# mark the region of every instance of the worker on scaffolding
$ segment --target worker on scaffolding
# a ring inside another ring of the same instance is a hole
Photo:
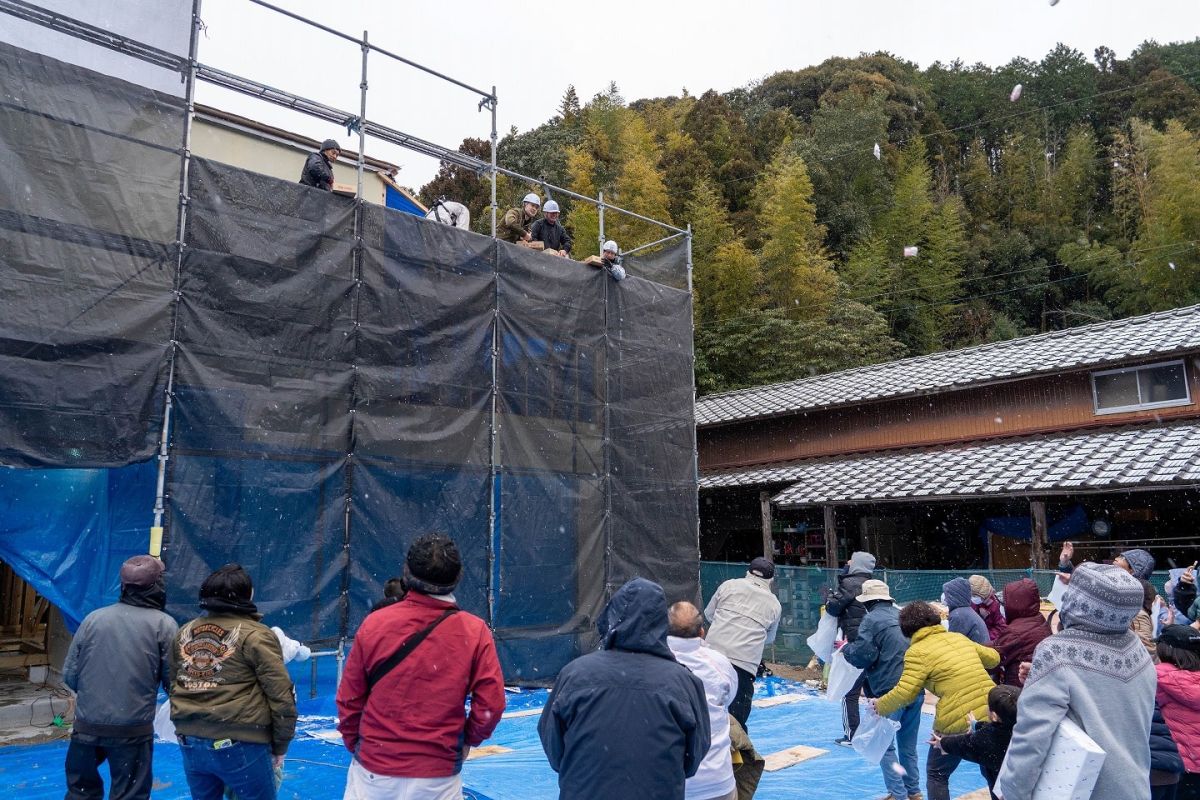
[[[533,222],[531,229],[531,241],[543,243],[545,252],[564,257],[569,257],[573,242],[572,237],[563,225],[559,222],[560,210],[558,203],[553,200],[548,200],[543,209],[543,216]]]
[[[513,243],[528,243],[533,240],[530,229],[533,222],[537,217],[541,206],[541,200],[537,194],[530,192],[523,198],[522,207],[509,209],[504,215],[497,227],[497,235],[501,240]]]
[[[331,191],[334,181],[333,162],[337,161],[340,155],[340,146],[335,140],[327,139],[321,143],[319,150],[309,155],[305,163],[299,183],[326,191]]]

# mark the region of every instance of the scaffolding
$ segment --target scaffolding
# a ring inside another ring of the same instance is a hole
[[[170,326],[178,331],[180,285],[190,202],[188,177],[192,159],[191,142],[195,90],[198,80],[336,125],[358,134],[357,181],[354,203],[353,304],[357,306],[361,292],[364,251],[363,179],[367,136],[470,170],[490,182],[490,223],[492,239],[497,238],[497,179],[503,175],[597,207],[600,244],[606,240],[605,216],[609,211],[661,228],[667,235],[624,251],[624,256],[681,241],[686,244],[686,285],[677,288],[693,291],[692,226],[682,228],[607,202],[602,191],[594,198],[500,166],[498,162],[498,96],[495,85],[486,91],[371,43],[368,29],[357,37],[262,0],[247,1],[358,47],[361,57],[358,110],[346,110],[200,62],[197,48],[202,27],[201,0],[191,0],[191,30],[186,57],[153,46],[23,0],[0,0],[0,12],[179,74],[184,85],[185,120],[181,146],[180,187],[175,247],[176,274]],[[490,159],[486,161],[392,127],[368,117],[369,69],[372,55],[398,62],[473,94],[479,112],[487,110],[490,120]],[[171,458],[176,363],[179,345],[173,332],[169,352],[161,434],[157,439],[157,482],[149,551],[158,556],[163,544],[167,476]],[[347,463],[343,527],[343,549],[349,551],[352,510],[350,500],[354,465]],[[497,473],[497,391],[491,397],[490,466],[494,480]],[[492,385],[497,386],[496,371],[501,349],[499,315],[497,310],[491,329]],[[691,479],[699,473],[693,427]],[[498,529],[495,497],[488,508],[492,531]],[[349,605],[343,605],[342,632],[348,631]],[[330,655],[343,651],[347,639],[342,637]],[[346,594],[349,572],[343,574],[342,594]],[[489,564],[489,575],[496,575],[495,564]],[[489,606],[497,593],[488,591]],[[490,558],[495,560],[496,548],[489,548]],[[605,584],[609,585],[606,553]]]

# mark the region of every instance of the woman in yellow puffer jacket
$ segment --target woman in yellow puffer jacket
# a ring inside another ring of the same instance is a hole
[[[928,603],[918,601],[906,605],[900,612],[900,631],[912,641],[905,655],[903,672],[896,686],[874,702],[877,713],[885,717],[911,703],[926,689],[939,697],[933,730],[940,735],[963,733],[969,729],[968,714],[972,713],[976,719],[986,720],[988,715],[988,693],[995,684],[986,672],[999,664],[999,653],[992,648],[980,645],[960,634],[943,629],[938,611]],[[931,746],[927,761],[927,790],[930,800],[949,800],[948,778],[962,760],[958,757],[945,754]]]

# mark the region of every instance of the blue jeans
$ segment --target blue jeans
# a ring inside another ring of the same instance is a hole
[[[179,736],[180,745],[185,773],[193,800],[221,800],[226,787],[233,790],[240,800],[276,800],[276,790],[273,773],[270,745],[237,741],[225,747],[215,750],[214,740],[192,736]]]
[[[920,773],[916,748],[921,719],[923,693],[914,702],[890,715],[890,719],[900,722],[900,728],[897,732],[895,741],[885,753],[880,762],[884,783],[889,793],[898,800],[920,793]],[[903,768],[904,774],[897,773],[897,765]]]

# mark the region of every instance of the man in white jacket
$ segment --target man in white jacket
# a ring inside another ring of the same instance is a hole
[[[704,639],[704,621],[698,609],[690,602],[680,601],[671,606],[668,613],[668,645],[677,661],[687,667],[704,685],[711,726],[711,745],[696,774],[685,781],[685,800],[736,800],[737,792],[732,763],[728,708],[734,699],[738,685],[737,674],[729,659],[709,646]]]
[[[710,625],[707,640],[709,646],[726,656],[732,662],[738,677],[738,692],[728,712],[747,730],[755,679],[765,646],[774,642],[782,610],[779,602],[772,592],[770,582],[774,573],[774,564],[766,558],[758,557],[751,561],[746,577],[726,581],[720,585],[704,611]]]

